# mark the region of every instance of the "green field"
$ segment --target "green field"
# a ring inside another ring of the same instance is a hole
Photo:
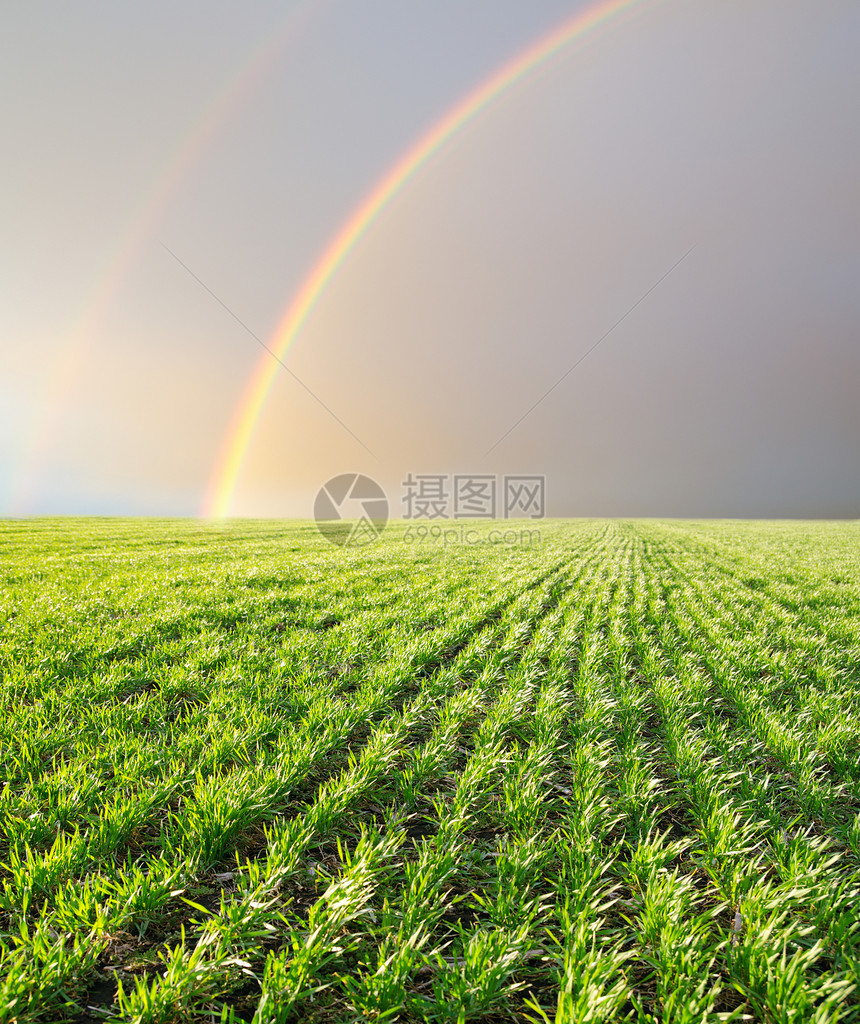
[[[490,524],[477,525],[478,543],[404,542],[402,526],[391,524],[380,544],[348,551],[331,546],[309,523],[38,520],[0,522],[2,754],[0,817],[0,1021],[571,1021],[850,1021],[860,1012],[860,524],[609,521],[541,521],[539,544],[490,543]]]

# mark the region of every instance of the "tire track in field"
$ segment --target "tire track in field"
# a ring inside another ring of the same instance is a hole
[[[768,982],[760,969],[719,951],[718,943],[727,937],[740,942],[753,958],[763,956],[762,946],[778,912],[791,916],[780,927],[786,940],[801,941],[808,904],[808,894],[796,889],[797,870],[789,868],[778,847],[762,845],[767,836],[767,825],[758,819],[747,795],[738,786],[738,773],[735,768],[744,748],[741,734],[727,748],[726,730],[713,734],[706,723],[720,721],[707,699],[709,681],[689,672],[689,663],[676,661],[677,649],[663,623],[658,642],[663,651],[655,660],[647,650],[643,659],[656,669],[652,683],[659,707],[659,729],[674,782],[670,785],[685,811],[698,845],[704,847],[705,860],[692,859],[691,890],[675,894],[691,908],[705,906],[705,914],[691,923],[689,935],[700,934],[702,954],[717,973],[712,984],[723,983],[724,995],[738,985],[748,1001],[747,1008],[770,1014],[775,1011],[769,985],[796,985],[799,977],[811,992],[841,985],[839,971],[825,976],[819,987],[816,971],[807,973],[815,956],[810,952],[798,976],[795,966],[768,962]],[[833,874],[832,863],[816,844],[799,845],[794,852],[806,858],[808,878],[818,892],[823,916],[816,927],[826,951],[853,898],[844,888],[845,875]],[[646,583],[653,601],[661,588],[653,557]],[[696,879],[701,872],[709,877],[704,905],[692,894],[702,886]],[[678,679],[667,677],[658,660],[664,656],[677,667]],[[727,1012],[739,1005],[736,996],[715,1006]],[[723,911],[713,898],[725,900],[730,910]],[[739,919],[742,923],[742,939],[733,931]],[[678,988],[668,985],[666,999]]]
[[[705,618],[702,588],[696,577],[667,561],[674,578],[685,580],[687,588],[683,605],[671,596],[667,606],[676,633],[685,642],[685,647],[707,673],[709,684],[709,699],[717,713],[709,714],[709,720],[720,720],[730,733],[736,733],[742,738],[747,737],[753,751],[760,748],[773,759],[770,765],[771,771],[775,761],[782,769],[789,784],[796,786],[795,766],[785,762],[777,750],[772,749],[762,740],[754,720],[748,713],[747,702],[741,690],[755,686],[754,673],[748,672],[748,680],[735,684],[731,677],[733,666],[719,656],[719,642],[712,637],[712,619]],[[693,626],[681,624],[681,615],[686,610],[690,615]],[[761,761],[761,769],[766,772],[768,765]]]
[[[545,573],[544,575],[547,579],[552,573],[552,571],[548,572],[550,573]],[[531,585],[532,588],[534,585],[534,580]]]
[[[835,786],[826,776],[836,774],[825,753],[817,743],[817,737],[802,728],[800,732],[786,724],[784,715],[770,709],[767,693],[759,693],[753,678],[736,681],[733,674],[734,666],[720,654],[718,639],[712,638],[714,615],[708,615],[707,608],[718,608],[732,621],[730,613],[720,600],[711,601],[696,577],[667,562],[674,577],[686,580],[691,600],[686,603],[701,636],[692,636],[687,628],[682,634],[689,648],[701,658],[712,679],[714,697],[721,703],[728,729],[733,732],[740,723],[755,743],[760,743],[770,761],[762,764],[763,771],[779,769],[793,786],[788,799],[798,808],[809,825],[818,828],[822,822],[826,831],[845,844],[846,832],[860,805],[838,780]],[[681,629],[675,614],[676,629]]]
[[[786,837],[785,828],[790,828],[784,804],[766,776],[761,781],[751,774],[745,724],[723,721],[710,696],[710,679],[695,673],[695,666],[677,660],[675,646],[666,646],[666,657],[677,666],[679,678],[674,682],[661,675],[656,688],[661,707],[661,728],[677,774],[676,790],[692,819],[707,856],[700,868],[735,914],[734,921],[723,920],[723,933],[742,943],[752,957],[762,957],[761,944],[777,924],[795,950],[808,947],[810,897],[814,893],[814,929],[821,945],[804,956],[802,971],[784,961],[767,966],[769,982],[755,964],[770,961],[721,959],[723,979],[740,986],[753,1008],[770,1016],[774,1011],[771,985],[795,986],[800,981],[812,992],[820,989],[823,999],[832,986],[840,986],[840,971],[828,970],[828,957],[838,956],[839,931],[857,895],[850,889],[850,873],[834,865],[831,849],[806,835]],[[681,636],[686,636],[669,606],[669,616]],[[653,574],[649,580],[653,598],[660,584]],[[738,920],[744,937],[738,939]],[[796,887],[801,878],[807,888]]]
[[[623,966],[629,953],[619,947],[618,917],[613,908],[624,893],[625,877],[612,874],[619,850],[618,830],[623,816],[618,811],[615,779],[623,768],[619,717],[623,712],[617,698],[618,653],[617,611],[625,605],[631,546],[623,528],[616,524],[604,548],[604,567],[576,630],[569,690],[576,712],[568,721],[568,749],[561,790],[564,794],[550,871],[551,891],[555,899],[541,952],[548,966],[528,980],[532,1000],[521,1008],[532,1011],[536,1001],[551,1018],[576,1020],[586,1013],[585,1005],[575,1003],[586,984],[596,1020],[613,1019],[631,1005],[631,980]]]
[[[386,927],[405,930],[397,944],[401,949],[393,968],[390,958],[392,950],[384,928],[382,943],[370,948],[364,956],[365,971],[350,987],[354,999],[364,998],[361,1008],[366,1013],[389,1012],[409,999],[420,998],[428,983],[415,972],[427,972],[428,955],[418,956],[418,950],[426,941],[435,947],[451,941],[451,900],[459,901],[465,897],[458,867],[450,859],[454,851],[467,859],[474,840],[468,838],[475,828],[480,829],[483,814],[495,815],[492,795],[507,776],[507,768],[500,779],[498,770],[487,773],[487,766],[480,761],[489,756],[494,770],[511,756],[497,745],[498,739],[480,741],[492,718],[501,712],[501,704],[497,702],[479,730],[476,744],[452,781],[455,788],[449,799],[436,805],[438,823],[433,838],[420,844],[416,869],[420,873],[401,889],[405,901]],[[505,692],[510,699],[505,732],[530,715],[528,709],[536,696],[538,714],[541,700],[539,694],[547,684],[540,669],[561,617],[561,605],[572,604],[578,596],[571,586],[545,605],[520,660],[509,672]],[[422,897],[420,927],[415,918],[408,897],[418,891],[426,891],[429,897]],[[383,976],[395,971],[397,998],[384,992]],[[531,663],[538,672],[537,678],[527,669],[520,683],[515,677],[523,663]],[[518,943],[502,932],[495,932],[496,939],[503,944],[513,942],[512,950]],[[472,787],[478,778],[483,780],[477,791]],[[532,753],[531,744],[523,756],[528,760]],[[480,809],[487,799],[491,800],[484,812]],[[547,634],[543,642],[538,638],[544,629]],[[487,736],[499,736],[498,728]],[[583,563],[581,576],[588,576]]]
[[[804,601],[804,591],[800,584],[780,583],[759,566],[725,550],[725,545],[709,544],[685,535],[685,554],[721,574],[734,593],[730,610],[744,619],[746,628],[759,628],[761,614],[768,614],[784,645],[784,652],[790,654],[798,653],[797,668],[807,673],[811,671],[817,682],[826,685],[833,680],[834,671],[852,671],[856,682],[856,655],[860,648],[860,617],[855,613],[855,628],[846,630],[832,615],[827,617],[817,612],[814,606]],[[785,600],[776,591],[783,588],[796,596]],[[828,662],[842,647],[843,651],[836,666]],[[810,576],[806,584],[815,585],[818,581]],[[715,596],[721,595],[725,588],[717,587]],[[821,644],[824,638],[829,641],[826,647]],[[771,661],[774,654],[768,649],[768,655]]]
[[[443,630],[439,631],[440,639],[429,651],[430,657],[423,660],[416,678],[430,676],[432,672],[448,663],[467,645],[474,634],[488,624],[501,617],[505,609],[518,599],[515,593],[497,603],[476,622],[469,625],[461,637],[453,643],[449,643]],[[382,707],[374,706],[365,721],[368,725],[373,717],[398,705],[405,697],[409,687],[408,680],[400,699],[396,698]],[[352,729],[343,730],[333,738],[332,750],[346,741],[349,732],[361,728],[362,722],[352,722]],[[224,771],[214,770],[202,777],[228,779],[236,773],[231,769]],[[176,807],[176,801],[182,797],[182,785],[169,787],[171,799]],[[309,710],[298,723],[298,730],[304,729],[307,721],[314,718],[314,710]],[[140,829],[146,826],[146,822],[157,809],[152,807],[144,820],[135,820],[133,827]],[[350,706],[361,700],[364,692],[373,682],[372,677],[350,702]],[[528,585],[535,588],[554,570],[550,569],[537,577]],[[99,848],[99,856],[110,855],[114,848]],[[179,749],[173,753],[174,758],[183,756],[183,752]],[[378,671],[384,671],[384,664],[376,666]],[[321,750],[319,759],[325,758],[326,752]],[[123,842],[123,837],[119,836],[116,842]],[[74,854],[69,853],[69,858],[74,860]],[[410,674],[407,667],[403,675]],[[278,794],[274,792],[271,796],[277,798]],[[81,837],[81,843],[85,843],[85,837]],[[323,710],[328,714],[323,702]],[[147,805],[152,802],[147,799]]]
[[[541,602],[536,611],[532,612],[530,620],[531,628],[535,628],[536,623],[545,612],[547,604],[552,602],[554,595],[557,595],[557,587],[550,587],[547,594]],[[518,646],[522,641],[523,633],[514,626],[511,631]],[[353,800],[355,795],[353,794]]]
[[[690,551],[696,546],[706,557],[708,563],[736,579],[748,596],[761,593],[766,595],[786,613],[803,624],[811,624],[824,628],[834,626],[833,621],[824,617],[818,610],[822,603],[816,598],[809,600],[808,588],[831,585],[838,580],[842,586],[852,582],[856,587],[850,592],[855,628],[860,626],[860,595],[856,590],[857,581],[844,577],[833,578],[833,569],[813,571],[806,565],[799,569],[806,577],[801,584],[794,576],[774,576],[772,563],[763,566],[761,558],[755,559],[755,552],[748,549],[741,555],[734,550],[732,537],[706,544],[701,537],[695,538],[687,534],[684,539]],[[840,635],[840,639],[858,642],[858,627]],[[790,555],[792,550],[785,545],[786,537],[775,550],[775,554]],[[826,602],[824,607],[836,607],[835,601]],[[825,580],[822,572],[831,574]]]
[[[71,964],[70,965],[70,970],[75,970],[75,964],[73,963]],[[550,576],[552,570],[549,571],[551,572],[545,573],[545,577],[549,577],[549,574]],[[91,881],[96,881],[93,879],[91,879]],[[534,581],[533,583],[532,581],[532,587],[533,585]]]
[[[860,705],[857,688],[851,686],[851,676],[839,678],[843,671],[839,666],[854,662],[851,649],[840,653],[832,634],[826,637],[810,631],[809,623],[800,617],[777,612],[772,617],[778,625],[784,650],[775,652],[771,639],[764,641],[758,636],[763,625],[748,615],[742,617],[726,589],[730,586],[735,597],[743,598],[743,584],[727,573],[727,588],[716,588],[705,593],[702,587],[698,587],[701,602],[719,610],[723,618],[733,616],[739,627],[749,630],[751,652],[739,655],[757,689],[766,688],[768,701],[780,712],[788,711],[811,745],[821,750],[829,763],[826,770],[837,786],[847,783],[855,800],[860,800],[860,768],[856,757],[860,752],[860,728],[857,724],[857,712]],[[797,672],[798,681],[788,685],[784,676]],[[774,604],[765,593],[761,601]],[[814,682],[808,679],[811,672]]]
[[[711,831],[716,825],[716,820],[712,822],[708,815],[715,812],[719,806],[728,807],[729,818],[724,821],[729,827],[729,840],[733,830],[731,814],[736,813],[732,808],[735,804],[734,797],[727,806],[725,801],[726,785],[718,781],[722,776],[713,777],[709,773],[713,771],[709,761],[702,761],[702,752],[708,749],[699,744],[701,717],[701,707],[694,702],[680,703],[682,691],[665,690],[664,673],[660,656],[655,657],[652,650],[640,650],[637,642],[631,655],[637,655],[640,665],[635,657],[629,667],[626,660],[628,644],[622,642],[615,644],[614,661],[614,681],[605,696],[601,696],[601,687],[599,683],[592,687],[592,694],[598,699],[593,718],[596,726],[598,720],[603,719],[602,731],[604,735],[602,753],[598,742],[596,752],[597,760],[594,764],[597,774],[593,783],[597,788],[592,791],[596,794],[602,792],[602,800],[595,795],[590,801],[580,798],[580,806],[593,806],[597,816],[591,818],[591,822],[600,822],[602,814],[611,814],[611,809],[618,805],[613,786],[601,788],[600,780],[605,777],[615,756],[611,752],[614,744],[626,734],[634,743],[637,735],[643,732],[644,718],[649,706],[653,706],[653,699],[636,683],[637,670],[645,670],[647,678],[653,678],[658,685],[655,695],[660,698],[660,714],[658,720],[664,727],[660,729],[665,742],[655,749],[652,745],[640,747],[639,753],[652,754],[651,771],[643,772],[645,757],[631,760],[626,768],[622,761],[620,777],[622,781],[629,770],[629,780],[635,792],[637,788],[647,804],[651,783],[656,781],[653,771],[653,756],[659,757],[669,734],[666,729],[668,709],[674,712],[675,727],[694,731],[683,734],[688,738],[680,747],[676,742],[672,745],[679,759],[674,762],[685,766],[682,771],[683,778],[689,779],[693,789],[688,792],[685,783],[680,787],[672,780],[675,773],[670,767],[673,761],[670,757],[668,764],[669,772],[663,771],[662,786],[666,794],[673,793],[692,816],[684,821],[680,836],[681,840],[687,839],[680,848],[672,850],[673,844],[664,839],[663,844],[668,849],[660,850],[661,843],[652,844],[646,835],[643,839],[640,833],[637,856],[646,858],[640,865],[639,884],[643,886],[647,875],[641,875],[641,869],[648,864],[647,857],[654,857],[657,866],[678,864],[678,854],[695,834],[697,829],[703,829],[701,842],[706,842],[708,847],[718,853],[719,849],[712,846],[718,837]],[[724,985],[730,985],[719,998],[724,999],[726,991],[731,992],[730,984],[734,984],[734,979],[743,984],[753,993],[750,997],[753,1001],[762,999],[761,982],[751,977],[729,974],[716,958],[716,945],[720,940],[720,936],[730,932],[732,921],[728,920],[721,922],[726,931],[714,933],[713,916],[718,910],[718,896],[716,903],[712,895],[703,905],[685,881],[682,886],[671,891],[655,890],[647,896],[649,900],[667,899],[680,901],[678,908],[686,906],[686,910],[679,909],[671,913],[693,914],[697,906],[704,909],[704,915],[691,920],[689,936],[699,935],[696,940],[701,946],[701,956],[705,958],[703,964],[711,963],[711,968],[703,967],[705,975],[693,973],[692,982],[694,987],[701,983],[708,970],[717,970]],[[683,978],[674,977],[670,963],[666,962],[658,971],[657,978],[658,984],[663,985],[663,994],[660,998],[673,999],[685,990],[678,985],[687,981]],[[675,651],[671,633],[667,634],[665,617],[658,613],[649,615],[653,622],[644,623],[654,629],[654,633],[659,639],[659,650],[664,647],[669,652]],[[846,912],[845,894],[826,912],[832,914],[837,924],[821,925],[824,930],[819,934],[833,934],[833,929],[842,926],[837,923],[842,921]],[[634,994],[639,985],[645,984],[648,991],[653,981],[651,952],[645,958],[645,973],[633,974]],[[826,883],[819,880],[829,878],[827,864],[812,851],[819,886],[824,885],[822,892],[826,891]],[[639,915],[640,900],[647,897],[643,888],[639,897],[634,892],[628,895],[624,903],[635,914]],[[627,879],[632,877],[624,862],[616,860],[617,868],[613,868],[622,884],[622,894],[627,886]],[[791,899],[790,888],[782,890],[778,898],[793,908],[796,915],[803,914],[802,905]],[[613,827],[610,821],[604,828],[602,844],[608,841],[611,859]],[[744,913],[765,913],[762,909],[766,902],[762,896],[757,905],[760,909],[752,911],[748,908]],[[732,1010],[738,1003],[720,1003],[716,1009]],[[683,928],[685,917],[674,918],[673,928]],[[707,801],[717,799],[712,812],[703,812],[701,808],[711,806]],[[687,993],[697,999],[704,998],[707,992],[695,992]],[[751,840],[754,846],[758,840],[760,833],[755,827]],[[717,976],[715,974],[710,996],[716,996]],[[579,820],[579,827],[589,828],[588,821]],[[744,809],[744,804],[736,804],[738,814]],[[742,845],[739,838],[735,836],[733,846]],[[643,626],[641,614],[637,620],[637,626]],[[640,918],[642,923],[637,927],[645,928],[645,918]],[[673,694],[666,705],[666,692]],[[649,934],[647,928],[641,933],[644,939]],[[697,693],[694,679],[691,694]],[[666,972],[661,983],[659,970]],[[730,775],[728,781],[728,791],[732,791]],[[652,574],[648,581],[653,584],[655,578]],[[593,660],[602,667],[599,657]],[[609,630],[611,644],[612,623]],[[636,600],[641,606],[641,597]],[[695,871],[692,876],[695,885]],[[823,907],[831,906],[824,902]]]

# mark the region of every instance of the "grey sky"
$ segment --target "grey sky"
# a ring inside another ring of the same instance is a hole
[[[440,152],[383,213],[346,261],[289,354],[289,364],[379,456],[373,460],[282,372],[252,443],[233,506],[238,514],[309,515],[315,490],[334,472],[364,471],[378,478],[395,500],[406,472],[545,473],[551,514],[860,516],[860,132],[860,8],[855,2],[643,1],[521,82]],[[309,0],[301,5],[9,3],[0,17],[0,113],[5,149],[0,196],[0,512],[194,513],[199,509],[226,429],[261,350],[161,247],[167,243],[261,338],[268,339],[325,244],[385,171],[441,115],[493,71],[583,5],[565,2]],[[692,245],[690,257],[486,459],[485,450]],[[280,40],[268,64],[253,59]]]

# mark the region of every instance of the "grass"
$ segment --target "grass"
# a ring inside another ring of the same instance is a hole
[[[543,522],[540,545],[493,543],[492,524],[477,524],[472,542],[404,541],[395,524],[372,548],[333,548],[308,523],[38,520],[0,522],[0,758],[0,1022],[204,1022],[501,1021],[561,1022],[858,1021],[860,1014],[860,532],[858,524],[607,521]]]

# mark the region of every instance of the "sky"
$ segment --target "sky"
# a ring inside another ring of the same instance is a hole
[[[509,84],[442,142],[379,209],[336,267],[290,343],[239,455],[235,428],[255,377],[279,349],[286,313],[356,212],[431,129],[513,61],[576,17],[611,5],[562,0],[261,0],[243,5],[210,0],[137,4],[9,0],[0,17],[0,514],[309,516],[322,484],[339,473],[364,473],[380,483],[395,515],[403,514],[406,478],[524,475],[545,477],[546,513],[555,516],[860,517],[860,9],[854,0],[648,0],[623,4]],[[232,444],[235,483],[222,472]]]

